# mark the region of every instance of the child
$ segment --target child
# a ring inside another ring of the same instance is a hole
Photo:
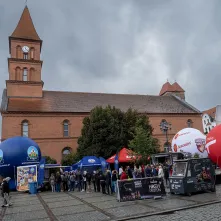
[[[1,185],[2,192],[3,202],[2,208],[3,207],[7,207],[12,205],[10,202],[10,198],[9,194],[10,192],[9,185],[9,180],[12,178],[8,177],[4,179],[3,180],[3,181]]]

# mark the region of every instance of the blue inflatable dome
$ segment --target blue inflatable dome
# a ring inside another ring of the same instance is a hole
[[[5,177],[11,177],[10,183],[10,189],[15,189],[16,187],[17,166],[34,165],[38,164],[41,159],[41,152],[39,147],[34,141],[29,138],[25,137],[19,137],[21,136],[17,137],[13,137],[8,139],[4,141],[0,144],[0,176]]]

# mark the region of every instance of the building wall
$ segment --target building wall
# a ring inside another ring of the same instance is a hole
[[[18,97],[26,97],[26,96],[34,98],[41,98],[43,96],[42,85],[41,83],[37,84],[26,84],[19,82],[7,82],[7,96]]]
[[[210,132],[210,130],[216,126],[216,124],[215,120],[213,121],[212,121],[210,116],[207,114],[203,114],[202,118],[203,132],[206,134]]]
[[[29,128],[29,137],[36,141],[39,145],[41,149],[43,155],[47,155],[53,157],[59,162],[60,162],[62,155],[62,150],[66,147],[70,147],[72,151],[76,151],[77,147],[77,140],[81,133],[82,124],[83,118],[88,115],[78,114],[48,114],[29,114],[25,115],[19,114],[2,114],[2,140],[15,136],[21,136],[22,132],[22,121],[28,120]],[[164,144],[166,141],[166,136],[161,131],[159,126],[163,118],[164,119],[171,124],[171,129],[168,133],[169,142],[171,142],[174,135],[180,130],[187,127],[187,120],[190,119],[193,121],[192,127],[203,131],[202,124],[202,119],[200,115],[156,115],[151,114],[149,117],[150,122],[154,129],[154,136],[159,139],[161,146],[161,150],[164,151]],[[63,137],[63,121],[68,119],[69,123],[70,132],[69,133],[70,137]]]

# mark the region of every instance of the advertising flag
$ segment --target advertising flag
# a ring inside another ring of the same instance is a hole
[[[45,158],[43,157],[42,156],[39,166],[38,181],[38,185],[39,185],[43,184],[44,180],[45,170]]]
[[[101,166],[103,174],[104,173],[106,168],[107,164],[105,159],[101,157],[99,157],[99,158],[101,162]]]
[[[115,170],[117,170],[118,173],[119,171],[119,160],[118,159],[119,155],[117,151],[114,162],[114,166]]]

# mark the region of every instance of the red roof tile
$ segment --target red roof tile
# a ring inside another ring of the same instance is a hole
[[[26,39],[37,40],[41,40],[37,33],[32,20],[28,7],[26,6],[24,9],[19,21],[17,25],[17,26],[14,31],[10,37],[21,38]]]
[[[187,103],[176,98],[172,96],[159,96],[141,95],[119,94],[86,93],[76,92],[43,91],[43,99],[13,98],[6,99],[6,92],[7,91],[3,92],[2,105],[2,111],[35,112],[50,112],[89,113],[94,107],[99,106],[105,107],[108,105],[114,106],[121,109],[123,112],[131,108],[136,110],[140,113],[200,113],[199,111],[193,108]]]
[[[167,92],[185,92],[181,86],[176,82],[171,85],[169,82],[166,82],[162,87],[160,92],[159,95],[161,96]]]
[[[183,88],[176,82],[172,84],[172,89],[173,87],[174,92],[185,92]]]
[[[159,94],[160,96],[167,92],[173,92],[174,91],[172,85],[168,82],[166,82],[162,87],[160,93]]]
[[[214,107],[205,111],[203,111],[203,114],[205,114],[205,113],[212,117],[213,118],[215,118],[216,112],[216,107]]]

